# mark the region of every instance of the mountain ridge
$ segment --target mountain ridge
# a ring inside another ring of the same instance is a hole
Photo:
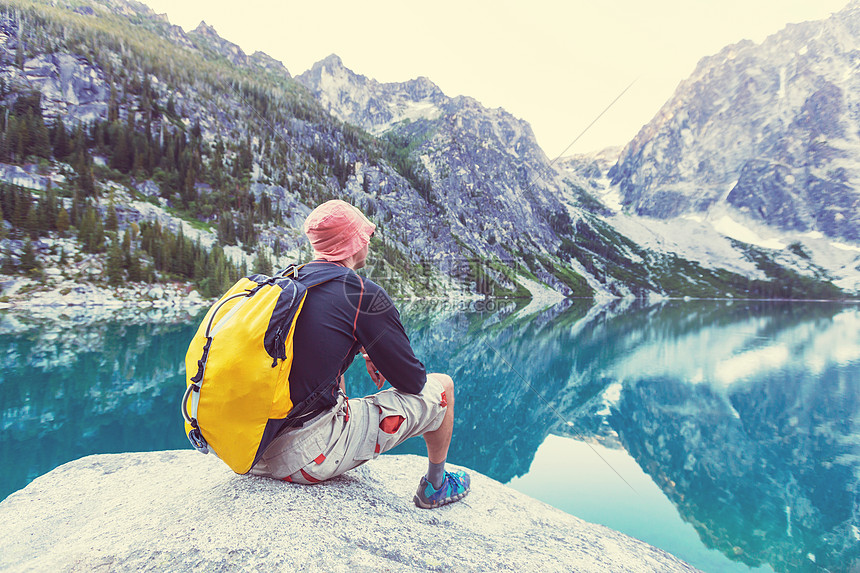
[[[349,70],[338,56],[333,55],[314,65],[309,72],[297,76],[330,112],[342,119],[384,136],[404,136],[430,173],[435,191],[443,196],[452,188],[474,188],[476,182],[467,180],[451,183],[441,180],[451,166],[461,165],[467,168],[489,164],[510,172],[519,170],[517,163],[526,164],[526,180],[512,182],[526,195],[533,193],[549,197],[547,218],[559,233],[544,242],[545,248],[557,254],[598,293],[620,293],[611,281],[631,268],[646,286],[640,291],[663,291],[669,279],[663,270],[677,265],[664,259],[675,255],[661,248],[649,253],[653,246],[629,249],[625,238],[606,228],[617,224],[617,218],[606,204],[617,200],[606,194],[606,171],[609,160],[605,157],[589,160],[589,169],[572,164],[581,161],[566,159],[551,163],[537,143],[527,122],[512,117],[503,110],[487,110],[470,98],[448,98],[431,102],[433,112],[417,119],[405,118],[402,111],[425,100],[411,92],[409,82],[380,83]],[[777,253],[751,255],[748,248],[721,237],[731,258],[725,264],[732,272],[767,280],[771,275],[758,269],[759,262]],[[584,252],[571,244],[581,233],[613,245],[617,253],[602,274],[593,263],[595,256],[604,257],[604,250]],[[493,174],[489,179],[494,189],[480,189],[488,206],[504,188],[505,178]],[[800,260],[780,255],[781,263],[821,278]],[[493,149],[497,156],[493,161],[474,161],[474,152],[480,149]],[[526,145],[518,148],[512,144],[511,135],[520,128]],[[691,269],[698,266],[697,251],[687,249],[685,256],[694,255],[692,262],[680,264]],[[468,117],[474,126],[464,130],[450,129],[462,124],[460,117]],[[701,260],[703,265],[718,268],[722,265],[711,256]],[[710,275],[713,271],[697,269],[695,275]],[[465,162],[458,159],[459,152],[467,150]],[[532,161],[520,160],[521,151]],[[507,123],[498,118],[511,117]],[[459,117],[459,110],[468,110]]]
[[[855,2],[826,20],[789,25],[757,45],[747,40],[728,46],[716,54],[702,59],[691,76],[681,83],[673,96],[627,146],[609,176],[622,193],[624,206],[637,214],[666,219],[689,213],[705,213],[714,206],[727,205],[739,215],[788,231],[822,233],[831,238],[860,242],[860,196],[851,181],[856,181],[860,171],[845,162],[858,155],[857,129],[860,122],[856,99],[857,80],[850,74],[852,55],[860,46],[856,32],[860,31],[860,6]]]
[[[267,55],[248,55],[204,23],[186,34],[150,10],[121,0],[51,4],[29,0],[5,1],[4,25],[7,40],[0,58],[0,73],[12,88],[1,100],[17,119],[28,112],[49,131],[47,145],[6,148],[1,162],[33,165],[41,161],[49,174],[66,177],[57,190],[62,209],[73,215],[70,232],[80,233],[83,213],[91,209],[97,219],[109,216],[109,202],[144,200],[180,215],[181,242],[188,240],[184,228],[203,228],[203,243],[186,247],[199,259],[207,250],[228,253],[237,266],[266,261],[279,265],[308,255],[296,218],[324,199],[345,198],[379,221],[378,241],[372,245],[380,260],[366,271],[395,295],[418,296],[450,292],[482,295],[529,296],[547,288],[572,296],[767,296],[771,293],[809,297],[814,290],[836,296],[814,272],[805,277],[777,265],[749,276],[708,267],[636,244],[611,226],[598,199],[587,191],[588,180],[551,166],[528,124],[501,109],[486,109],[469,96],[448,97],[426,77],[395,84],[382,84],[348,70],[338,56],[330,56],[295,79]],[[154,268],[152,275],[164,281],[171,272],[194,277],[210,294],[219,290],[203,275],[204,261],[178,269]],[[136,219],[119,210],[117,236],[92,247],[107,252]],[[165,265],[168,260],[142,248],[143,265]],[[21,237],[24,228],[8,216],[9,232]],[[221,271],[218,286],[242,269]],[[143,244],[131,238],[126,261]],[[15,267],[20,255],[9,247],[5,254]],[[773,283],[776,276],[790,277],[788,286]],[[772,255],[757,251],[757,260],[770,261]],[[56,124],[64,117],[73,131]],[[6,125],[5,142],[14,135]]]

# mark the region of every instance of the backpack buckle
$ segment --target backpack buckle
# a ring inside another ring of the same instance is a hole
[[[188,434],[189,440],[194,448],[201,453],[208,454],[209,450],[208,444],[199,429],[200,428],[193,428]]]

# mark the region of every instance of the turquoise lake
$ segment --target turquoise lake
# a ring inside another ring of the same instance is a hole
[[[860,562],[860,306],[838,303],[731,301],[673,301],[654,305],[624,302],[592,307],[591,301],[567,301],[544,310],[522,303],[492,301],[468,307],[399,303],[407,333],[428,370],[450,373],[457,385],[457,417],[449,461],[466,466],[588,521],[604,524],[666,550],[705,571],[857,571]],[[155,316],[140,318],[140,323],[69,319],[42,321],[19,315],[0,315],[0,499],[61,464],[88,454],[188,448],[178,404],[184,389],[184,354],[200,316],[187,316],[168,322]],[[374,390],[359,359],[347,374],[348,395],[361,395]],[[412,439],[393,452],[424,454],[423,440]]]

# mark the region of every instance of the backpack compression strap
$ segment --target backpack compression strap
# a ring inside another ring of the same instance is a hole
[[[215,335],[220,329],[260,287],[235,294],[221,301],[212,312],[205,334],[206,340],[201,358],[198,362],[198,371],[191,379],[192,384],[188,386],[181,402],[181,409],[184,418],[192,428],[188,435],[189,440],[194,448],[207,455],[209,449],[208,445],[200,430],[197,419],[200,394],[210,347]],[[237,297],[245,297],[245,300],[239,302],[220,320],[213,330],[213,321],[219,309],[227,302]],[[189,396],[193,391],[190,414],[187,403]]]

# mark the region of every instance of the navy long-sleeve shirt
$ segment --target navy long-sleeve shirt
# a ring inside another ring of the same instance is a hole
[[[309,287],[303,307],[296,323],[293,344],[294,355],[290,376],[291,399],[296,406],[316,390],[325,390],[311,407],[310,411],[320,411],[334,406],[336,402],[337,380],[347,369],[362,346],[380,372],[394,388],[407,393],[419,393],[427,380],[425,368],[415,355],[394,304],[384,289],[372,281],[358,276],[354,271],[342,267],[342,274],[329,281],[313,286],[316,281],[325,276],[330,276],[337,264],[323,261],[312,261],[299,270],[298,279]]]

